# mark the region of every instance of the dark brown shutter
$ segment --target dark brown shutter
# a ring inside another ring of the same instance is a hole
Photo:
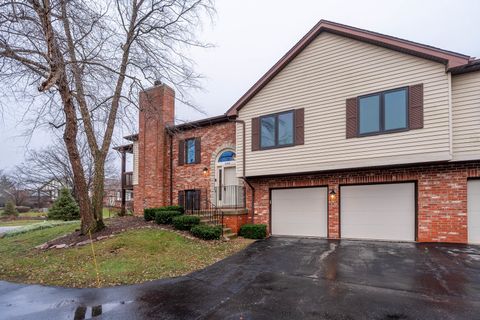
[[[304,143],[304,108],[300,108],[302,109],[296,109],[295,112],[295,145],[303,145]]]
[[[409,129],[419,129],[423,128],[424,121],[423,120],[423,84],[416,84],[418,85],[413,85],[409,87]]]
[[[256,117],[258,118],[252,118],[251,129],[251,139],[252,139],[251,143],[252,147],[252,151],[255,151],[260,150],[260,118]]]
[[[178,205],[183,207],[184,209],[185,207],[185,191],[179,191],[178,194]]]
[[[346,100],[346,137],[347,139],[357,137],[357,131],[358,133],[357,125],[358,121],[357,120],[357,98],[350,98]]]
[[[180,166],[184,165],[185,155],[185,141],[183,140],[179,140],[178,155],[178,165]]]
[[[199,137],[195,139],[195,163],[201,163],[201,138]]]

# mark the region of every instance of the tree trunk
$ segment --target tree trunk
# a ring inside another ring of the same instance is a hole
[[[96,220],[97,224],[97,231],[103,229],[105,226],[103,220],[103,208],[104,186],[104,173],[105,157],[102,153],[102,155],[96,155],[94,162],[94,168],[95,168],[93,176],[93,193],[92,200],[93,214]]]
[[[72,167],[74,183],[79,205],[81,220],[81,233],[85,234],[90,231],[94,232],[97,228],[97,224],[90,204],[88,190],[85,180],[85,176],[81,160],[76,141],[78,129],[76,117],[75,107],[73,103],[71,94],[65,79],[63,77],[59,81],[59,90],[64,106],[64,112],[66,117],[65,128],[63,138],[69,155],[69,159]]]

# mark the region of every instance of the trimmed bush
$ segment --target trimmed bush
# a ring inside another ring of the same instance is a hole
[[[10,200],[6,202],[4,210],[2,215],[5,216],[15,217],[18,216],[18,212],[16,209],[14,202]]]
[[[144,210],[144,217],[145,221],[151,221],[155,220],[156,213],[158,212],[158,208],[147,208],[145,209]]]
[[[52,206],[48,212],[48,219],[53,220],[62,220],[67,221],[80,219],[79,208],[75,200],[70,193],[69,189],[64,188],[60,192],[58,199],[54,202]]]
[[[172,219],[183,214],[178,211],[157,211],[155,216],[155,220],[157,224],[172,224]]]
[[[222,227],[220,226],[200,225],[196,225],[191,228],[191,233],[196,237],[206,240],[216,240],[220,239],[222,231]]]
[[[175,229],[182,230],[189,230],[194,226],[200,224],[200,217],[196,216],[188,215],[180,215],[182,216],[173,217],[172,219],[172,223]]]
[[[31,208],[27,206],[16,206],[16,210],[20,213],[25,213],[31,211]]]
[[[182,206],[178,206],[172,205],[174,206],[166,206],[158,208],[161,211],[177,211],[182,213],[180,214],[184,214],[184,208]]]
[[[239,235],[245,238],[254,239],[264,239],[267,235],[267,226],[264,224],[246,224],[242,226],[241,227],[239,231]]]

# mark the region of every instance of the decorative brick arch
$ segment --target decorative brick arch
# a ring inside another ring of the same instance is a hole
[[[221,145],[212,153],[212,154],[210,162],[210,201],[215,204],[215,176],[216,162],[217,158],[220,154],[222,152],[226,150],[232,150],[236,153],[236,146],[229,143],[225,143]]]

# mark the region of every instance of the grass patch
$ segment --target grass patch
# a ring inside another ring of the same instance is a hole
[[[47,217],[47,213],[45,212],[38,212],[28,211],[30,212],[23,213],[19,213],[19,216],[22,217],[45,217],[45,218]]]
[[[143,229],[125,232],[110,239],[94,243],[100,275],[101,286],[108,286],[138,283],[150,280],[183,275],[205,267],[222,259],[242,249],[252,241],[242,239],[238,239],[227,242],[208,242],[188,239],[173,232],[153,229]],[[35,231],[12,237],[0,239],[0,274],[1,280],[5,280],[26,283],[36,283],[72,287],[96,287],[96,277],[93,259],[90,246],[77,247],[65,249],[53,249],[45,251],[37,251],[34,247],[49,240],[73,231],[78,225],[66,225]]]

